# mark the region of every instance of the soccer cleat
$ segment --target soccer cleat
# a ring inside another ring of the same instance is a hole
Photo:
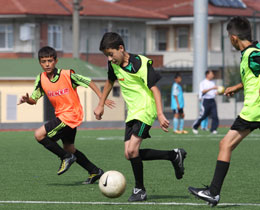
[[[218,133],[215,129],[213,132],[212,130],[212,134],[218,134]]]
[[[133,191],[132,195],[129,197],[128,201],[130,202],[143,201],[147,200],[147,195],[145,190],[137,188],[134,188]]]
[[[187,153],[186,152],[184,149],[174,149],[174,150],[177,154],[176,158],[175,160],[171,160],[173,166],[175,170],[175,174],[177,179],[181,179],[183,177],[184,173],[184,167],[183,163]]]
[[[182,131],[176,130],[172,132],[175,134],[182,134]]]
[[[194,134],[198,134],[198,130],[193,128],[192,127],[192,131]]]
[[[188,134],[188,131],[184,130],[180,131],[183,133],[181,134]]]
[[[57,173],[59,175],[60,175],[67,171],[70,167],[76,160],[77,159],[75,155],[73,154],[71,154],[70,157],[62,159],[61,162],[60,168],[59,169]]]
[[[206,188],[198,188],[190,187],[188,188],[189,192],[198,198],[208,202],[208,204],[212,206],[213,207],[217,205],[220,199],[220,196],[218,195],[215,196],[211,194],[211,193],[208,186],[204,187]]]
[[[100,178],[104,173],[105,172],[101,169],[98,169],[98,173],[96,173],[90,174],[86,181],[85,181],[81,184],[92,184],[98,180],[99,178],[100,180]]]

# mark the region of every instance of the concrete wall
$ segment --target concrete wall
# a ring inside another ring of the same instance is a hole
[[[44,111],[43,98],[39,99],[36,105],[20,104],[22,105],[17,106],[18,101],[22,95],[27,93],[31,94],[33,90],[34,86],[34,80],[18,81],[6,81],[0,81],[0,123],[35,123],[44,121]],[[84,112],[84,122],[96,121],[94,114],[94,110],[98,103],[98,98],[92,90],[91,88],[78,87],[78,92],[80,99]],[[109,99],[114,100],[116,104],[116,108],[112,109],[105,107],[105,112],[103,117],[103,121],[124,121],[125,117],[125,104],[122,98],[120,92],[120,97],[113,97],[113,92],[112,90]],[[104,81],[100,82],[95,82],[98,87],[104,86]],[[114,86],[118,86],[117,82]]]

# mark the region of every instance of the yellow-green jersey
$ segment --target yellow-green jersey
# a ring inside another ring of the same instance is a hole
[[[260,122],[260,76],[259,78],[260,72],[260,44],[258,43],[254,43],[254,44],[248,47],[244,50],[240,53],[242,53],[242,57],[240,65],[240,72],[241,78],[244,88],[244,105],[240,113],[240,117],[245,120],[252,122]]]
[[[109,62],[109,69],[108,76],[109,80],[114,81],[117,79],[120,85],[122,94],[125,101],[127,105],[128,112],[126,122],[133,120],[138,120],[148,125],[152,125],[157,116],[156,106],[154,97],[152,92],[150,89],[161,77],[156,73],[152,67],[152,61],[146,57],[141,55],[136,55],[130,54],[129,64],[125,67],[121,67],[118,65]]]

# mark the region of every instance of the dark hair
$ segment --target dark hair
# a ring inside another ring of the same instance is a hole
[[[205,72],[205,76],[207,76],[210,72],[214,72],[212,70],[208,70]]]
[[[46,47],[42,47],[38,52],[38,59],[40,60],[41,58],[48,57],[53,57],[56,61],[57,57],[57,53],[55,49],[48,46],[44,46]]]
[[[174,79],[178,79],[176,78],[180,77],[182,76],[178,73],[176,73]]]
[[[236,35],[241,40],[247,40],[251,42],[252,41],[251,28],[250,22],[249,22],[247,18],[238,16],[231,18],[228,23],[227,28],[227,32],[228,30],[229,35]]]
[[[101,39],[99,50],[101,51],[105,51],[103,50],[109,49],[109,48],[118,50],[120,45],[122,45],[124,48],[124,43],[122,38],[119,34],[112,32],[108,32],[104,34],[102,40]]]

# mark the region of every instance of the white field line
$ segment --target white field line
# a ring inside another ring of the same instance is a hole
[[[64,204],[83,205],[154,205],[152,206],[160,205],[179,206],[204,206],[208,204],[192,203],[187,203],[167,202],[122,202],[78,202],[74,201],[70,202],[56,201],[0,201],[0,204]],[[221,203],[217,205],[220,206],[260,206],[260,203]]]
[[[207,135],[201,135],[197,134],[199,135],[181,135],[183,136],[175,135],[170,135],[169,137],[173,138],[174,141],[194,141],[203,140],[216,141],[220,141],[224,136],[224,134],[219,134],[215,135],[211,134]],[[123,141],[123,137],[121,136],[105,136],[103,137],[93,137],[97,139],[95,140],[104,141],[115,140],[119,140]],[[251,141],[260,140],[260,135],[249,135],[251,136],[247,137],[246,138],[244,141]],[[163,136],[152,136],[151,140],[158,140],[166,138]],[[206,138],[208,139],[205,139]]]

